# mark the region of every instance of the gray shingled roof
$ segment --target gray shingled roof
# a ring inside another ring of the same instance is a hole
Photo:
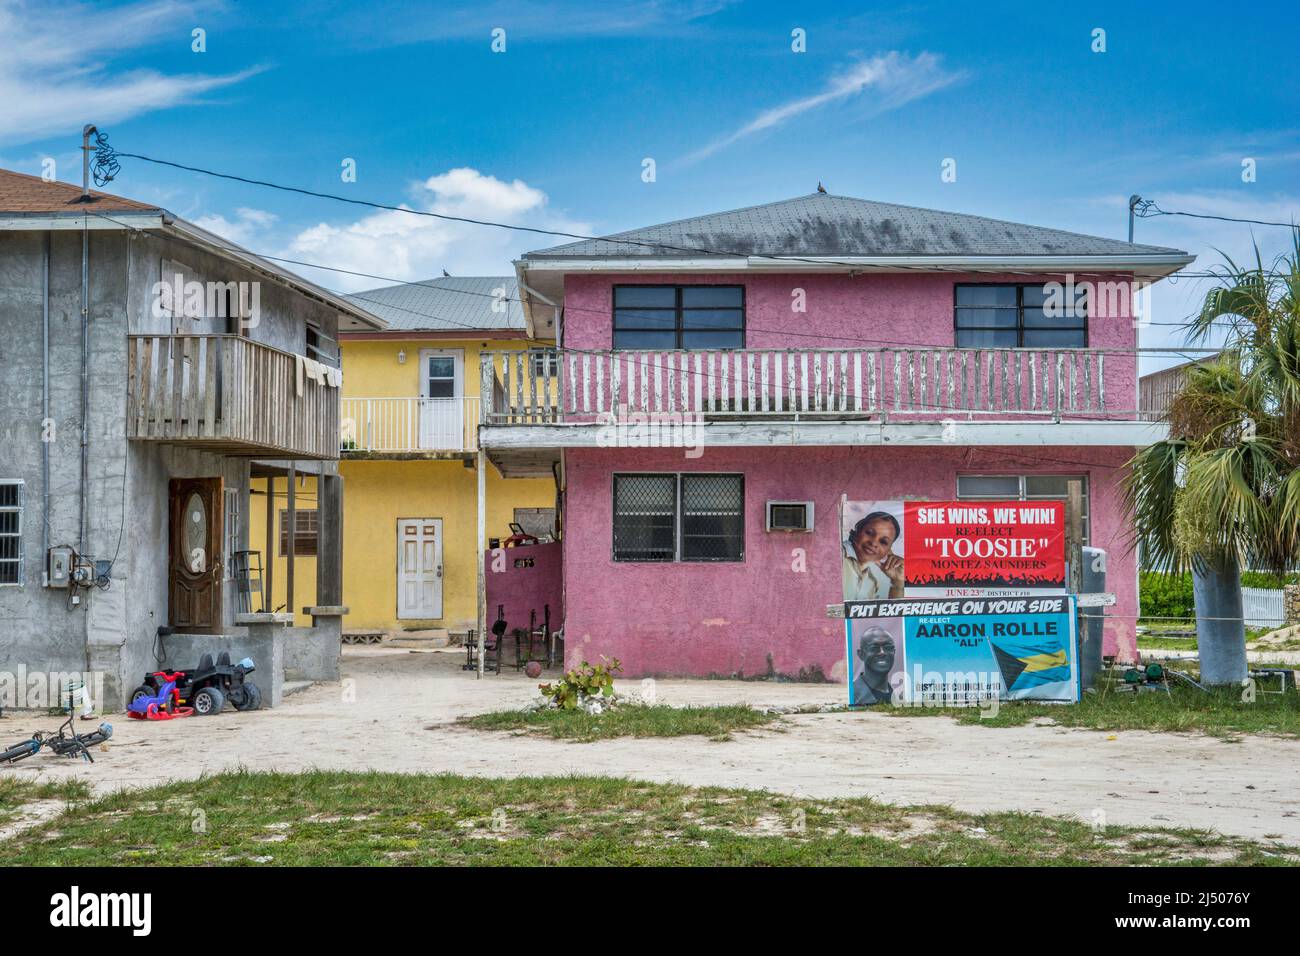
[[[807,196],[641,228],[598,239],[573,242],[528,253],[524,259],[627,257],[697,257],[701,249],[729,255],[832,256],[1080,256],[1187,255],[1179,250],[1139,244],[975,216],[818,193]]]
[[[467,277],[453,276],[379,288],[349,295],[345,298],[387,321],[391,330],[418,331],[450,331],[525,330],[525,325],[516,277],[512,276],[487,276]],[[492,309],[499,301],[498,312]]]

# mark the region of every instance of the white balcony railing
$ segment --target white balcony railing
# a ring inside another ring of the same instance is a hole
[[[397,398],[346,398],[342,400],[341,419],[341,448],[343,452],[394,453],[439,452],[467,452],[477,450],[477,427],[479,423],[479,401],[478,397],[446,398],[401,397]]]
[[[483,353],[481,364],[485,425],[589,422],[606,415],[684,413],[707,417],[860,418],[907,420],[944,417],[1009,419],[1027,417],[1108,419],[1137,417],[1132,398],[1124,399],[1124,384],[1132,391],[1134,373],[1131,356],[1108,357],[1103,349],[1038,349],[879,348],[835,350],[632,351],[537,349]],[[1119,385],[1108,396],[1108,382]]]

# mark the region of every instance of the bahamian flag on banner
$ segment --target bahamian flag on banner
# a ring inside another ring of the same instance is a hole
[[[1027,643],[994,640],[989,643],[994,652],[1008,697],[1027,696],[1024,692],[1046,684],[1072,681],[1073,677],[1069,654],[1065,644],[1056,649],[1045,648],[1041,642],[1031,644]]]

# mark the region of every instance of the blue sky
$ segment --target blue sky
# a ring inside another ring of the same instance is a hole
[[[821,181],[833,192],[1123,237],[1130,193],[1157,199],[1162,207],[1270,220],[1300,219],[1300,72],[1293,67],[1300,4],[1256,2],[1233,13],[1220,4],[1034,3],[784,4],[719,0],[640,2],[259,3],[162,0],[110,3],[0,1],[6,56],[0,63],[0,166],[36,173],[53,157],[61,180],[79,179],[79,127],[96,121],[119,149],[369,199],[574,232],[604,232],[808,193]],[[128,161],[110,190],[165,206],[262,252],[286,255],[403,279],[505,272],[512,255],[552,243],[538,237],[364,210]],[[1137,240],[1189,249],[1211,265],[1217,247],[1242,257],[1256,238],[1270,255],[1286,247],[1288,231],[1168,217],[1138,221]],[[1157,321],[1181,320],[1195,295],[1195,282],[1184,280],[1156,296]],[[325,285],[351,291],[380,283],[314,272]],[[1143,344],[1164,344],[1173,329],[1145,329]],[[356,160],[357,182],[339,179],[344,158]],[[941,163],[956,160],[956,182],[941,182]],[[791,51],[795,28],[806,30],[806,53]],[[493,28],[505,29],[505,53],[491,50]],[[206,30],[206,52],[191,50],[194,28]],[[655,159],[655,182],[641,180],[644,159]],[[1245,158],[1255,159],[1256,181],[1242,182]],[[1105,30],[1105,52],[1092,52],[1096,28]]]

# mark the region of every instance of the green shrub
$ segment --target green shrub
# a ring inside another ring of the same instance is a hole
[[[1192,577],[1190,573],[1176,575],[1152,571],[1141,571],[1139,580],[1140,596],[1140,617],[1145,618],[1193,618],[1195,613]]]
[[[1141,571],[1139,580],[1140,596],[1140,617],[1145,618],[1195,618],[1195,609],[1192,576],[1189,572],[1178,575],[1152,571]],[[1288,584],[1297,583],[1297,574],[1279,575],[1246,570],[1242,575],[1242,587],[1279,589]]]
[[[556,708],[570,710],[583,706],[588,699],[599,698],[612,698],[614,693],[614,674],[621,672],[621,662],[616,658],[611,659],[602,656],[602,664],[592,665],[585,661],[578,667],[568,672],[555,684],[547,683],[539,685],[540,692]]]

